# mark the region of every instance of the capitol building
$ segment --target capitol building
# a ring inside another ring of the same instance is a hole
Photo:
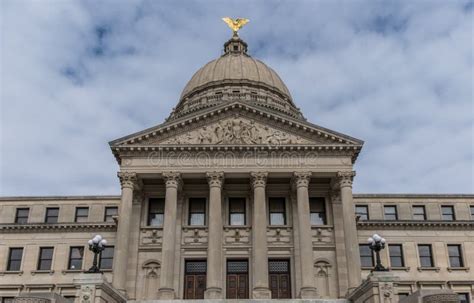
[[[314,124],[304,116],[281,77],[263,62],[251,56],[246,43],[235,32],[229,41],[225,42],[222,55],[202,67],[191,77],[169,117],[161,124],[110,142],[110,149],[119,166],[117,186],[121,186],[121,196],[0,197],[0,302],[116,302],[162,300],[214,299],[313,300],[308,302],[469,302],[474,299],[474,195],[406,194],[353,194],[354,166],[363,146],[362,140]],[[108,241],[98,258],[98,265],[103,274],[85,273],[93,264],[94,254],[89,249],[88,240],[99,234]],[[372,271],[378,260],[366,240],[375,234],[383,236],[387,244],[380,252],[380,262],[388,271]]]

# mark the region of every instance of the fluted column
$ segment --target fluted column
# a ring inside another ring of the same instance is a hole
[[[126,280],[127,274],[128,252],[128,240],[130,232],[130,214],[132,213],[133,191],[137,183],[137,178],[136,173],[130,172],[118,172],[118,176],[120,180],[122,191],[119,216],[116,236],[116,240],[113,263],[113,269],[114,273],[113,278],[113,286],[125,295],[126,292]]]
[[[160,280],[159,297],[163,300],[168,300],[175,299],[174,280],[175,249],[176,239],[177,202],[178,194],[178,189],[181,183],[180,173],[175,172],[162,173],[165,181],[166,188],[165,197],[165,213],[163,231],[162,259]]]
[[[345,245],[346,259],[347,261],[349,292],[359,286],[361,282],[361,268],[357,229],[355,218],[355,210],[353,202],[352,187],[353,178],[355,175],[354,171],[337,172],[337,179],[341,194],[341,199],[343,215],[343,224]]]
[[[310,172],[294,172],[294,180],[296,189],[297,199],[298,226],[299,236],[299,242],[302,280],[300,292],[300,298],[307,299],[316,298],[317,292],[315,285],[313,269],[313,253],[311,229],[310,212],[308,188],[312,173]]]
[[[223,271],[222,256],[222,236],[223,232],[221,191],[224,179],[224,172],[207,172],[207,179],[210,187],[209,200],[209,212],[208,235],[207,268],[207,288],[205,294],[205,299],[222,299],[222,275]]]
[[[253,286],[252,297],[255,299],[267,299],[271,298],[271,293],[269,289],[268,268],[267,228],[267,217],[265,191],[268,172],[251,172],[251,182],[253,189],[254,196],[253,201],[252,239],[253,245],[252,251],[253,265]]]

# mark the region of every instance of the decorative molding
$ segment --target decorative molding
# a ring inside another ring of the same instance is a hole
[[[399,220],[395,221],[375,220],[365,220],[363,221],[358,221],[357,224],[358,229],[364,230],[377,228],[388,229],[398,228],[407,229],[423,229],[427,228],[446,229],[457,229],[474,228],[474,221],[443,221],[439,220],[433,221],[415,221],[405,220],[407,221]]]
[[[217,187],[221,188],[224,182],[224,172],[207,172],[206,175],[208,183],[210,187]]]
[[[83,231],[92,231],[96,230],[111,231],[116,231],[116,224],[112,223],[58,223],[54,224],[48,223],[29,223],[27,224],[0,224],[0,231],[5,232],[42,232],[49,231],[53,232],[76,231],[78,232]]]

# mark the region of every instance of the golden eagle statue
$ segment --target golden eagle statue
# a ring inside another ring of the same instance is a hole
[[[221,19],[233,30],[234,35],[237,35],[238,30],[244,26],[245,24],[249,22],[249,19],[241,18],[236,18],[235,20],[229,17],[225,17]]]

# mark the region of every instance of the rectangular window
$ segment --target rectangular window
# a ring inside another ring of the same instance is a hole
[[[310,201],[310,215],[311,225],[325,225],[327,224],[327,220],[325,204],[325,199],[323,198],[310,198],[309,203]]]
[[[189,201],[189,216],[188,225],[197,226],[203,226],[205,225],[206,203],[206,199],[204,198],[190,198]]]
[[[88,221],[88,217],[89,209],[88,207],[76,207],[75,218],[75,222],[86,222]]]
[[[431,245],[427,244],[419,244],[418,246],[418,250],[419,254],[420,262],[421,267],[434,267],[434,265],[432,253],[432,249]]]
[[[118,207],[106,207],[105,210],[104,218],[104,222],[114,222],[114,217],[118,215]]]
[[[462,250],[461,245],[447,245],[448,249],[449,259],[450,263],[450,267],[464,267],[464,264],[462,254]]]
[[[270,225],[285,225],[286,223],[286,215],[285,202],[285,198],[269,198],[269,203]]]
[[[392,205],[393,206],[384,206],[384,216],[385,220],[398,220],[397,207]]]
[[[29,208],[17,208],[16,210],[15,223],[20,224],[24,224],[28,223],[29,212]]]
[[[416,220],[425,220],[427,219],[426,216],[425,206],[421,205],[417,205],[419,206],[413,206],[413,219]]]
[[[82,268],[83,259],[84,255],[84,247],[71,247],[70,250],[69,254],[68,269],[71,270],[81,270]]]
[[[469,293],[458,293],[458,295],[459,303],[468,303],[470,302]]]
[[[245,225],[246,223],[246,199],[244,198],[229,198],[229,224],[232,225],[238,226]]]
[[[2,303],[13,303],[14,301],[14,297],[2,297],[1,300]]]
[[[40,249],[38,261],[37,270],[51,270],[54,248],[52,247],[41,247]]]
[[[112,246],[108,246],[101,252],[99,260],[99,268],[102,269],[112,269],[114,252],[114,247]]]
[[[369,216],[368,207],[367,205],[356,205],[356,217],[359,217],[359,220],[369,220]]]
[[[471,220],[474,220],[474,205],[472,205],[470,206]]]
[[[455,219],[454,207],[452,206],[442,206],[442,219],[448,221],[454,221]]]
[[[148,219],[147,224],[150,226],[159,226],[159,227],[163,226],[164,218],[164,211],[165,199],[163,198],[151,198],[149,199],[148,212]]]
[[[20,271],[23,253],[23,248],[10,248],[9,253],[7,268],[7,271]]]
[[[389,245],[389,249],[390,263],[391,267],[404,267],[404,261],[403,250],[402,245],[398,244],[391,244]]]
[[[55,207],[53,208],[46,208],[45,223],[57,223],[58,221],[59,212],[59,208]]]
[[[363,267],[373,267],[374,265],[374,257],[373,253],[368,244],[360,244],[359,247],[361,263],[362,268]]]

